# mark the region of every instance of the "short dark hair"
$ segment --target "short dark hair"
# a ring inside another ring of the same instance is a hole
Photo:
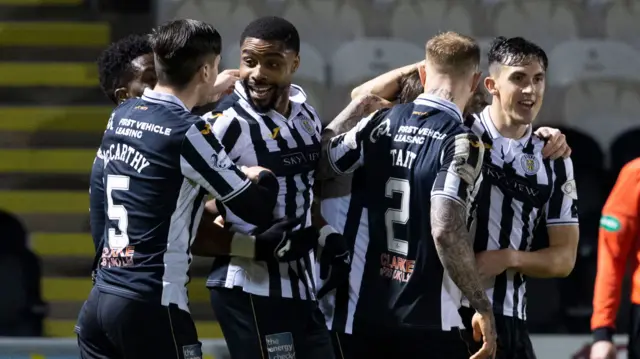
[[[295,26],[284,18],[273,16],[265,16],[257,19],[248,24],[241,36],[240,45],[244,43],[245,39],[249,37],[267,41],[275,41],[282,42],[287,50],[291,50],[299,54],[300,46],[300,38],[297,30]]]
[[[115,90],[121,87],[125,87],[133,78],[134,74],[131,65],[132,61],[141,56],[152,53],[152,49],[149,41],[147,35],[130,35],[111,44],[107,49],[102,52],[97,61],[100,87],[104,94],[114,103],[118,102],[114,94]]]
[[[158,82],[178,88],[182,88],[186,86],[205,62],[207,55],[220,55],[222,46],[221,36],[213,26],[204,22],[190,19],[182,19],[168,22],[155,28],[150,37],[151,46],[154,53],[156,71]]]
[[[420,94],[424,92],[424,87],[422,83],[420,77],[418,69],[410,72],[403,75],[399,80],[400,93],[398,95],[397,99],[399,103],[408,103],[414,101]]]
[[[536,44],[521,37],[514,37],[510,38],[502,37],[497,37],[492,42],[488,56],[488,64],[490,66],[496,63],[509,66],[519,66],[528,64],[532,61],[539,61],[546,72],[548,65],[548,58],[544,50]]]

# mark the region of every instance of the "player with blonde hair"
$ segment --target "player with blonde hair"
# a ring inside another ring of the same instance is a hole
[[[351,200],[345,216],[344,233],[354,248],[350,281],[361,285],[350,287],[360,299],[355,303],[349,302],[347,310],[355,312],[350,324],[358,335],[353,338],[348,356],[355,358],[376,357],[396,357],[461,358],[470,356],[459,332],[463,326],[457,312],[462,296],[470,298],[479,314],[473,319],[476,339],[484,338],[484,345],[472,358],[488,358],[494,355],[496,346],[495,323],[490,303],[475,268],[475,260],[466,221],[474,191],[479,182],[484,153],[480,140],[463,126],[462,109],[472,97],[480,78],[479,66],[480,52],[478,45],[472,38],[449,31],[427,41],[425,66],[419,70],[424,93],[412,102],[378,110],[362,119],[363,102],[360,98],[354,101],[328,125],[323,134],[323,155],[317,175],[321,179],[330,179],[341,175],[354,173]]]

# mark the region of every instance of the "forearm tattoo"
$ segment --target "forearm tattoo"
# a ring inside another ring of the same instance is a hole
[[[355,127],[358,122],[370,112],[373,104],[380,100],[377,96],[366,95],[353,101],[331,121],[323,132],[323,142],[330,140],[333,137],[339,135],[348,131]]]
[[[475,255],[469,237],[469,233],[466,227],[466,209],[459,203],[444,197],[434,197],[431,201],[431,225],[436,249],[443,266],[453,281],[469,301],[472,307],[479,311],[491,311],[491,304],[485,292],[476,268]]]
[[[347,132],[356,126],[359,121],[369,113],[373,106],[379,98],[372,96],[365,96],[353,101],[332,120],[322,132],[322,155],[316,170],[316,179],[323,179],[335,177],[333,170],[326,155],[329,144],[331,139],[336,136]]]

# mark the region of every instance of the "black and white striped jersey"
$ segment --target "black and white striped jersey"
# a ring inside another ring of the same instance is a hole
[[[457,311],[461,301],[461,293],[445,272],[435,249],[430,226],[430,198],[437,196],[443,196],[469,207],[482,162],[484,149],[477,137],[464,128],[460,111],[453,103],[428,95],[421,95],[412,103],[394,106],[391,110],[381,110],[360,121],[354,129],[331,140],[326,155],[336,174],[354,172],[350,201],[345,197],[323,201],[323,216],[341,230],[354,249],[350,282],[321,304],[328,325],[332,330],[349,333],[365,326],[427,328],[445,330],[463,326]]]
[[[96,195],[103,189],[103,218],[98,218],[100,198],[92,198],[92,206],[95,211],[91,218],[92,233],[103,246],[95,286],[102,291],[136,300],[157,302],[163,305],[175,304],[183,310],[189,311],[186,285],[189,280],[188,270],[191,262],[190,245],[194,239],[204,207],[204,196],[209,193],[236,211],[247,220],[261,225],[269,223],[275,198],[275,192],[266,199],[259,187],[251,183],[229,158],[212,132],[209,124],[197,116],[192,115],[178,97],[146,89],[143,97],[126,101],[114,110],[109,121],[101,144],[98,158],[103,164],[102,177],[98,179]]]
[[[528,251],[532,245],[534,230],[544,214],[547,226],[564,225],[578,225],[577,195],[572,162],[570,158],[552,161],[542,157],[543,140],[532,134],[531,127],[523,138],[516,140],[503,137],[494,126],[490,113],[490,107],[486,107],[480,114],[467,119],[466,124],[487,146],[483,168],[483,181],[473,204],[475,219],[471,217],[471,231],[474,236],[474,247],[476,252],[488,250],[510,249]],[[521,274],[512,270],[508,270],[496,277],[493,286],[486,292],[493,303],[494,312],[508,316],[526,320],[526,278]]]
[[[242,83],[238,81],[232,94],[221,100],[216,110],[202,116],[211,122],[213,131],[220,140],[234,162],[241,166],[260,166],[270,169],[276,176],[280,186],[277,203],[274,210],[274,217],[281,218],[285,216],[302,218],[304,228],[311,225],[311,205],[313,198],[314,173],[319,159],[321,148],[321,122],[314,108],[306,102],[306,95],[300,87],[292,84],[290,90],[291,113],[287,118],[273,110],[266,113],[259,113],[250,103]],[[313,251],[301,260],[285,263],[274,261],[255,261],[247,258],[223,256],[215,258],[212,270],[207,282],[207,287],[220,286],[230,288],[237,286],[243,287],[245,291],[256,295],[315,300],[316,285],[314,281],[315,259]],[[256,228],[237,218],[232,211],[226,210],[225,222],[231,230],[244,233],[250,233]]]

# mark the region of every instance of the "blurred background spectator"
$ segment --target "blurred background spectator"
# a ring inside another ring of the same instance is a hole
[[[40,262],[36,255],[28,248],[28,235],[27,230],[18,218],[4,211],[0,211],[0,242],[2,246],[0,253],[0,282],[4,287],[3,293],[0,297],[0,336],[41,336],[43,331],[43,320],[46,313],[46,306],[42,301],[40,292],[41,270]]]

